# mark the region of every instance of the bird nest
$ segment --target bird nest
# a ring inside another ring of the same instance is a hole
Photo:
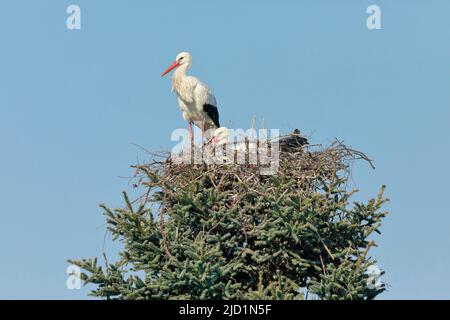
[[[319,145],[310,145],[306,139],[300,135],[300,131],[296,130],[294,132],[280,137],[275,141],[246,141],[236,142],[214,148],[209,148],[194,146],[190,152],[185,152],[181,154],[153,153],[153,159],[150,163],[134,166],[138,180],[137,186],[143,183],[151,187],[158,186],[162,189],[176,191],[189,185],[193,182],[207,180],[209,184],[219,191],[226,191],[239,192],[239,190],[249,189],[258,192],[268,192],[271,188],[275,188],[279,180],[293,179],[296,188],[308,192],[315,191],[323,186],[323,182],[335,180],[338,175],[347,177],[350,175],[351,163],[359,159],[366,160],[372,168],[372,161],[362,152],[350,148],[341,142],[336,140],[327,146]],[[196,154],[200,154],[204,157],[209,157],[208,161],[195,162]],[[262,154],[264,159],[263,163],[259,162]]]

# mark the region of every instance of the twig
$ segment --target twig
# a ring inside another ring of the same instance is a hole
[[[163,244],[166,254],[169,258],[173,258],[173,257],[170,252],[169,249],[167,241],[167,235],[165,232],[163,225],[164,221],[163,216],[163,210],[164,206],[165,205],[161,206],[159,215],[160,215],[159,223],[160,231],[162,235],[163,239]],[[166,194],[164,194],[164,199],[163,203],[165,204],[166,200]]]

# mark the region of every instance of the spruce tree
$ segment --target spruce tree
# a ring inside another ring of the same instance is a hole
[[[357,191],[348,189],[351,163],[361,157],[366,159],[363,154],[336,143],[325,149],[316,149],[305,146],[280,152],[280,165],[276,175],[261,175],[257,166],[232,164],[176,164],[168,157],[158,158],[147,164],[136,165],[136,187],[142,188],[142,196],[132,202],[124,191],[124,207],[112,209],[102,205],[108,229],[114,240],[124,243],[118,261],[101,266],[96,258],[68,261],[84,269],[81,276],[86,284],[95,284],[91,295],[108,299],[372,299],[385,290],[385,284],[372,285],[368,269],[377,262],[369,255],[369,251],[375,244],[371,237],[373,232],[379,233],[380,223],[387,213],[380,208],[388,200],[383,197],[384,185],[376,197],[364,203],[351,201],[351,196]]]

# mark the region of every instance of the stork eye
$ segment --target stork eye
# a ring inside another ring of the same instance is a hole
[[[181,57],[180,56],[179,61],[183,59],[185,57]]]

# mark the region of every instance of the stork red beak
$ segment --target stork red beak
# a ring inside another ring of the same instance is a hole
[[[178,61],[176,61],[168,67],[161,75],[161,77],[162,77],[168,73],[172,70],[180,65]]]

